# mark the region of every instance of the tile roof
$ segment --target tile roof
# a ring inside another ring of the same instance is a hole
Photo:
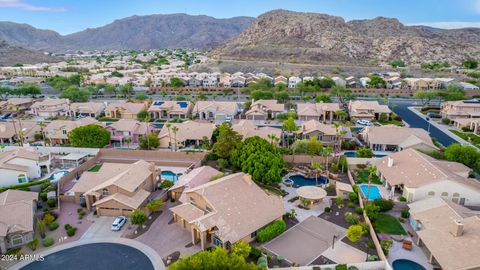
[[[16,190],[7,190],[7,191],[0,193],[0,236],[4,237],[15,232],[29,232],[34,230],[34,211],[33,213],[34,203],[38,197],[38,193]]]

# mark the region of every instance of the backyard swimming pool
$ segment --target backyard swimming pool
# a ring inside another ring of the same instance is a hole
[[[162,178],[170,181],[175,182],[178,180],[179,175],[175,174],[174,172],[170,171],[166,170],[168,171],[163,171],[161,172],[161,176]]]
[[[59,171],[54,173],[49,177],[50,181],[57,181],[61,178],[69,173],[69,171]]]
[[[378,187],[373,185],[370,186],[370,187],[368,199],[371,201],[377,199],[382,198],[382,196]],[[360,188],[364,198],[366,198],[366,195],[368,191],[368,185],[359,185]]]
[[[327,178],[323,176],[319,176],[317,179],[313,178],[308,178],[302,175],[294,175],[289,177],[289,179],[293,181],[293,186],[296,187],[309,186],[313,186],[318,185],[325,184],[329,181],[328,180]]]
[[[356,151],[345,151],[343,155],[347,157],[355,157],[356,155]],[[387,155],[378,154],[374,154],[374,157],[380,158],[385,156]]]
[[[404,259],[398,259],[400,260],[395,260],[392,264],[394,270],[425,270],[425,268],[419,264],[413,261],[408,260]]]

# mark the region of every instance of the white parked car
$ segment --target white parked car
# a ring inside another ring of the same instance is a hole
[[[121,230],[122,226],[126,223],[127,219],[125,216],[119,216],[117,217],[116,217],[113,223],[111,228],[113,231],[117,231]]]
[[[369,126],[371,125],[371,122],[367,120],[357,120],[356,123],[360,125]]]

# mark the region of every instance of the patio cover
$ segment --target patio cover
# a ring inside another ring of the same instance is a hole
[[[297,194],[299,197],[311,200],[320,200],[326,197],[327,196],[327,192],[323,189],[319,187],[313,186],[304,186],[297,189],[296,190]]]

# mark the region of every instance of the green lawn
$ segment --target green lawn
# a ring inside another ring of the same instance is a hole
[[[98,172],[102,166],[102,164],[98,164],[94,166],[87,171],[91,172]]]
[[[355,176],[355,180],[359,183],[368,183],[368,178],[369,174],[368,170],[357,170]],[[382,184],[382,183],[377,175],[373,175],[372,178],[371,183],[374,184]]]
[[[406,232],[398,220],[398,219],[390,215],[386,214],[379,214],[377,218],[374,223],[374,227],[377,232],[386,233],[394,235],[404,235],[408,234]]]
[[[395,120],[391,119],[393,120],[383,121],[378,121],[380,124],[385,125],[391,125],[404,126],[403,122],[401,121]]]
[[[452,133],[467,141],[471,142],[471,143],[479,148],[480,142],[480,136],[477,135],[472,133],[466,133],[455,130],[450,130]]]

